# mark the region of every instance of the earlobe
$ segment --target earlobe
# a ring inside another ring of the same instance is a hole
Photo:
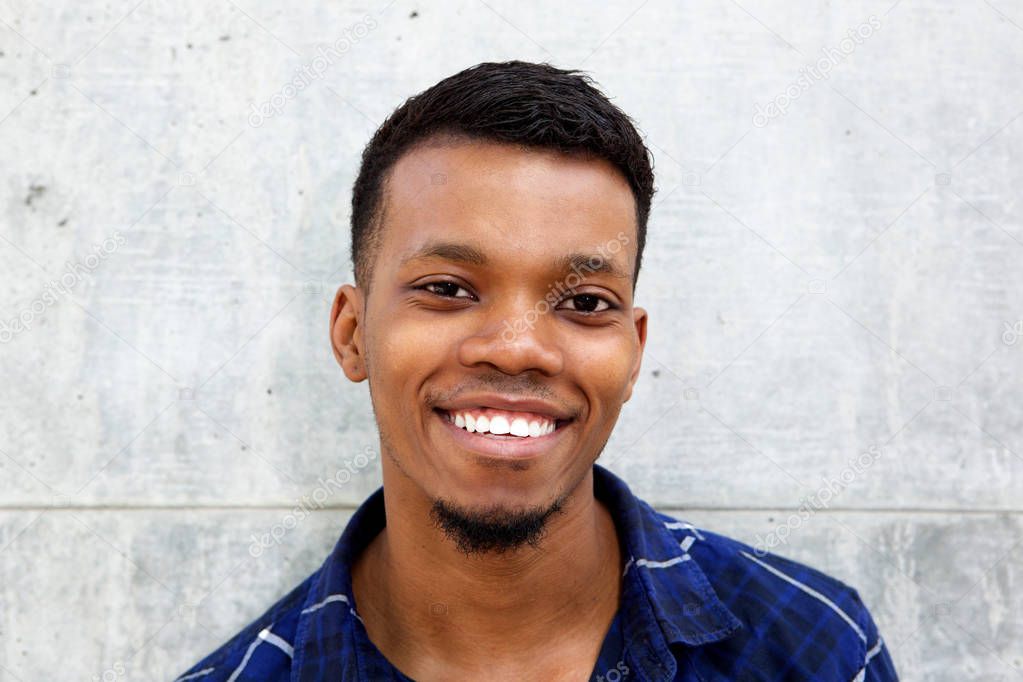
[[[333,352],[335,357],[348,379],[354,382],[361,382],[367,378],[363,351],[360,346],[363,305],[364,298],[361,289],[348,285],[342,285],[337,292],[331,309],[329,332]]]

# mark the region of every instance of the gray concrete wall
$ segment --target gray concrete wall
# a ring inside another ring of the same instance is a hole
[[[659,508],[752,543],[785,537],[775,551],[820,567],[861,590],[906,680],[1009,680],[1023,671],[1023,269],[1023,165],[1023,5],[1018,2],[668,2],[553,3],[467,0],[447,3],[281,3],[132,1],[102,3],[3,3],[0,17],[0,441],[0,680],[169,679],[225,639],[319,565],[354,507],[380,483],[378,462],[371,462],[279,541],[253,557],[250,537],[283,522],[295,502],[376,441],[366,387],[346,384],[331,356],[325,332],[331,292],[350,277],[347,247],[348,194],[362,146],[393,106],[444,76],[479,61],[521,58],[587,69],[639,124],[656,156],[659,189],[637,298],[651,313],[651,334],[641,382],[601,460]],[[320,69],[298,93],[284,87],[302,68]],[[827,503],[804,518],[792,514],[827,490]],[[317,62],[318,44],[341,48]]]

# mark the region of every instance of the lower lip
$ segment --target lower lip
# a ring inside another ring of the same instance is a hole
[[[549,451],[560,443],[570,422],[562,423],[551,433],[538,437],[494,436],[471,433],[449,421],[445,413],[434,411],[435,416],[450,433],[453,439],[466,449],[482,455],[506,459],[526,459],[536,457]]]

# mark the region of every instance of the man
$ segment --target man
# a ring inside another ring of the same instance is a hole
[[[819,572],[656,512],[596,462],[639,375],[648,314],[632,304],[654,187],[650,156],[632,122],[581,75],[539,63],[482,63],[442,81],[397,108],[364,151],[352,201],[352,251],[356,284],[340,287],[331,312],[330,335],[336,358],[350,381],[368,381],[380,438],[383,485],[359,507],[323,567],[230,641],[178,679],[189,680],[734,680],[895,680],[894,666],[872,619],[855,590]]]

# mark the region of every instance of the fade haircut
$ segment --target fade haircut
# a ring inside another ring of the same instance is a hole
[[[440,139],[493,141],[515,145],[528,149],[550,149],[566,154],[601,158],[613,164],[628,181],[635,199],[637,238],[633,286],[638,278],[652,196],[654,192],[653,160],[632,120],[614,104],[580,71],[559,69],[545,63],[510,61],[501,63],[481,63],[446,78],[407,100],[381,125],[363,151],[360,170],[353,186],[351,224],[351,255],[357,285],[368,291],[384,216],[384,194],[388,174],[400,157],[417,145]]]

